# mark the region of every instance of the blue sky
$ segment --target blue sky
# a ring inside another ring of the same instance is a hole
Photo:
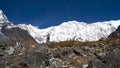
[[[63,22],[75,20],[89,23],[101,21],[117,20],[120,19],[120,0],[0,0],[0,9],[4,11],[5,14],[8,18],[11,21],[15,24],[23,23],[30,24],[35,25],[33,26],[38,26],[40,28],[46,28],[50,26],[53,26],[61,24]]]

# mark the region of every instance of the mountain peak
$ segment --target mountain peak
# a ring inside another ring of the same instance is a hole
[[[0,14],[3,13],[2,9],[1,11],[0,9]]]
[[[45,42],[47,36],[45,35],[49,33],[50,35],[50,41],[52,42],[56,42],[70,40],[84,41],[96,41],[102,38],[107,38],[109,35],[110,34],[116,29],[117,29],[117,28],[120,24],[119,20],[115,20],[117,21],[111,21],[99,22],[91,23],[89,24],[84,22],[72,21],[64,22],[61,24],[57,26],[52,26],[45,29],[39,29],[33,26],[25,25],[18,25],[18,27],[23,28],[21,29],[27,30],[34,39],[40,42],[40,43]]]
[[[0,10],[0,23],[4,23],[2,22],[3,20],[8,22],[7,18],[4,14],[2,10]]]
[[[7,18],[3,12],[4,11],[0,10],[0,27],[3,26],[7,25],[11,25],[12,24]]]
[[[102,38],[106,38],[114,31],[115,31],[120,24],[120,20],[116,20],[108,21],[101,22],[89,23],[89,24],[85,22],[79,22],[74,20],[74,21],[63,22],[63,23],[57,26],[52,26],[45,29],[38,29],[38,28],[31,25],[21,24],[16,25],[16,27],[18,27],[22,29],[27,30],[30,35],[39,43],[43,43],[46,42],[47,36],[47,34],[50,34],[50,42],[54,42],[65,41],[69,40],[84,41],[82,42],[87,41],[96,41]],[[4,26],[8,28],[15,27],[13,26],[12,25],[4,14],[2,10],[0,10],[0,28],[4,28],[2,27]],[[8,27],[9,26],[11,27]]]
[[[75,20],[73,21],[64,22],[60,25],[86,25],[86,23],[84,22],[79,22]]]

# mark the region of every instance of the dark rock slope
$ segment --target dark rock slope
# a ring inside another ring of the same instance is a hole
[[[118,28],[108,36],[108,38],[112,38],[117,39],[115,38],[120,38],[120,26],[118,26]]]
[[[27,31],[17,27],[10,28],[4,27],[1,29],[2,34],[7,38],[5,39],[9,39],[9,40],[12,44],[13,45],[18,45],[16,44],[23,45],[37,45],[37,43],[30,35]]]

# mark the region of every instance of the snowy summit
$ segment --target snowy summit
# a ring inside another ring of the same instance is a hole
[[[120,20],[116,20],[101,22],[97,22],[89,24],[88,24],[84,22],[72,21],[64,22],[61,24],[57,26],[47,27],[49,28],[44,29],[40,29],[36,27],[29,24],[29,25],[24,24],[12,25],[10,24],[12,24],[3,13],[1,9],[0,11],[0,26],[3,26],[7,24],[7,25],[9,24],[11,25],[7,28],[11,28],[15,26],[28,31],[29,33],[38,43],[42,43],[46,42],[46,39],[49,34],[50,36],[50,42],[56,42],[70,40],[84,41],[96,41],[102,38],[104,38],[108,37],[110,33],[111,33],[115,30],[117,29],[117,28],[120,24]]]
[[[23,28],[21,29],[27,30],[30,34],[37,42],[42,43],[40,42],[45,42],[46,38],[46,35],[49,34],[50,34],[50,41],[52,42],[56,42],[69,40],[73,40],[84,41],[82,42],[87,41],[96,41],[102,38],[104,38],[108,37],[108,35],[114,31],[120,24],[120,20],[116,20],[118,21],[111,21],[99,22],[88,24],[84,22],[72,21],[64,22],[61,24],[57,26],[47,27],[49,28],[43,29],[38,29],[38,28],[31,25],[19,24],[18,27]]]
[[[2,10],[0,10],[0,23],[9,22],[6,16],[4,15]]]

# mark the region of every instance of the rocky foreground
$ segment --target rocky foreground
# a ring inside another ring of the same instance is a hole
[[[119,43],[119,40],[112,40],[113,43],[111,44],[110,41],[105,43],[110,43],[110,44],[100,43],[99,45],[95,44],[91,44],[84,46],[79,46],[80,42],[77,47],[76,45],[70,46],[62,46],[52,47],[50,46],[56,43],[39,44],[41,45],[28,47],[21,46],[17,47],[15,46],[11,46],[6,48],[1,46],[3,45],[1,43],[0,54],[0,68],[119,68],[120,66],[120,44],[116,43],[118,41]],[[65,45],[67,45],[66,43]]]
[[[31,45],[22,44],[16,43],[16,45],[10,44],[7,43],[9,42],[4,41],[0,42],[0,68],[120,68],[120,25],[117,30],[110,34],[110,36],[106,39],[101,39],[98,41],[86,42],[72,41],[56,42],[58,43],[53,42],[41,44]],[[11,38],[11,40],[14,39],[14,38]],[[14,32],[10,32],[8,33],[12,33]],[[21,36],[23,36],[22,33]],[[15,36],[16,40],[17,38]],[[10,41],[9,43],[11,43]]]
[[[99,41],[86,42],[72,41],[56,42],[51,42],[42,44],[30,45],[31,44],[30,42],[27,46],[26,43],[27,44],[28,42],[23,41],[25,42],[26,44],[18,44],[20,43],[13,44],[13,43],[8,40],[9,41],[9,45],[7,41],[3,41],[2,37],[3,38],[5,37],[1,36],[0,49],[0,68],[120,68],[120,25],[117,30],[110,34],[108,38],[104,39],[100,39]],[[14,41],[14,37],[13,37],[9,36],[11,34],[14,32],[9,32],[9,33],[8,37],[10,37],[12,42],[13,39]],[[22,36],[24,35],[20,34],[21,38],[23,39]],[[15,36],[16,41],[17,39],[17,37]],[[25,36],[29,37],[29,35],[27,35]],[[29,40],[32,41],[32,39]],[[23,31],[22,29],[21,31]],[[20,41],[19,39],[18,41]],[[19,33],[18,34],[19,36]]]

